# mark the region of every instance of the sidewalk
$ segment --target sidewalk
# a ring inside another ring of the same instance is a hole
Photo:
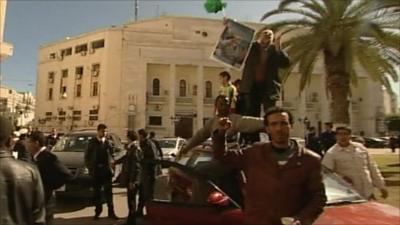
[[[395,153],[392,153],[390,148],[368,148],[368,152],[371,154],[400,154],[400,152],[399,148],[396,148],[396,149]]]

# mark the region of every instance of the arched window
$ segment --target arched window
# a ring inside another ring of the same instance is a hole
[[[212,98],[212,85],[211,81],[206,81],[205,86],[205,97],[208,98]]]
[[[181,97],[185,97],[186,95],[186,81],[184,80],[180,80],[179,87],[179,96]]]
[[[159,96],[160,94],[160,83],[159,79],[153,79],[152,85],[153,89],[153,93],[152,91],[153,96]]]

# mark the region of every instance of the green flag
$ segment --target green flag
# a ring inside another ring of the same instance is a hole
[[[205,1],[204,6],[207,12],[210,13],[216,13],[222,10],[224,9],[222,8],[226,8],[227,4],[228,3],[224,3],[220,0],[206,0],[206,3]]]

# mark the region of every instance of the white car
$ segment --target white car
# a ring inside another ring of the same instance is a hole
[[[186,140],[182,138],[178,137],[174,138],[162,138],[157,140],[162,150],[163,154],[163,160],[174,161],[176,156],[178,153],[178,152],[183,145],[186,144]]]

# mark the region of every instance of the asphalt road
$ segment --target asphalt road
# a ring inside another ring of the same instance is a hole
[[[57,198],[57,203],[55,219],[54,225],[118,225],[123,224],[126,217],[128,213],[126,199],[126,193],[125,189],[121,188],[113,188],[114,198],[114,206],[116,215],[122,219],[117,221],[113,220],[107,218],[107,214],[108,210],[106,204],[103,205],[103,212],[100,217],[97,221],[93,220],[94,212],[94,206],[92,206],[90,196],[87,196],[87,198],[69,197],[63,197]]]

